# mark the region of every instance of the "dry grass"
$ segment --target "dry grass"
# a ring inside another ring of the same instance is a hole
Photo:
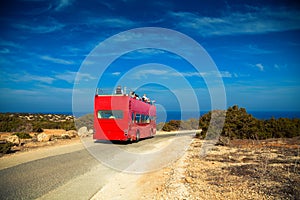
[[[274,139],[261,141],[241,140],[232,141],[229,147],[219,146],[214,147],[210,153],[203,158],[199,158],[199,154],[202,142],[201,140],[194,140],[191,147],[187,160],[185,173],[186,175],[186,186],[189,190],[190,195],[190,199],[205,199],[209,198],[218,199],[299,199],[300,195],[300,145],[299,138],[291,139]]]

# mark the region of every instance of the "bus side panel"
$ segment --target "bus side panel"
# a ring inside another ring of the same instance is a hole
[[[145,138],[150,137],[155,135],[156,131],[156,125],[155,121],[156,113],[156,107],[153,105],[148,104],[140,101],[139,100],[131,99],[130,108],[130,113],[132,113],[144,115],[151,117],[152,121],[151,119],[150,123],[138,123],[130,117],[131,121],[131,125],[130,134],[134,136],[132,137],[135,137],[137,132],[139,132],[140,136],[140,138]]]

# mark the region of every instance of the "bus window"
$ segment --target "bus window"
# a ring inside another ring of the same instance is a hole
[[[133,124],[135,120],[135,114],[132,112],[131,118],[132,122]]]
[[[146,116],[145,123],[150,123],[150,117],[148,116]]]
[[[123,117],[123,111],[121,110],[99,110],[98,113],[98,118],[101,119],[122,119]]]
[[[141,114],[136,114],[135,118],[135,122],[138,123],[142,122],[141,121]]]
[[[142,123],[150,123],[149,116],[147,115],[142,115]]]

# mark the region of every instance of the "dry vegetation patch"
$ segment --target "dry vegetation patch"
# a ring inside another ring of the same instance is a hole
[[[186,179],[185,183],[190,193],[190,199],[205,199],[209,198],[220,199],[297,199],[300,195],[300,165],[299,138],[292,139],[268,140],[261,141],[239,140],[232,141],[230,147],[222,146],[215,146],[210,153],[203,158],[199,157],[202,141],[197,139],[191,144],[190,152],[186,160],[186,168],[185,173]]]

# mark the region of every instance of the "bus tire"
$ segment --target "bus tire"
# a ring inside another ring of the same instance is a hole
[[[136,138],[135,142],[138,142],[140,139],[140,134],[138,130],[136,133]]]

